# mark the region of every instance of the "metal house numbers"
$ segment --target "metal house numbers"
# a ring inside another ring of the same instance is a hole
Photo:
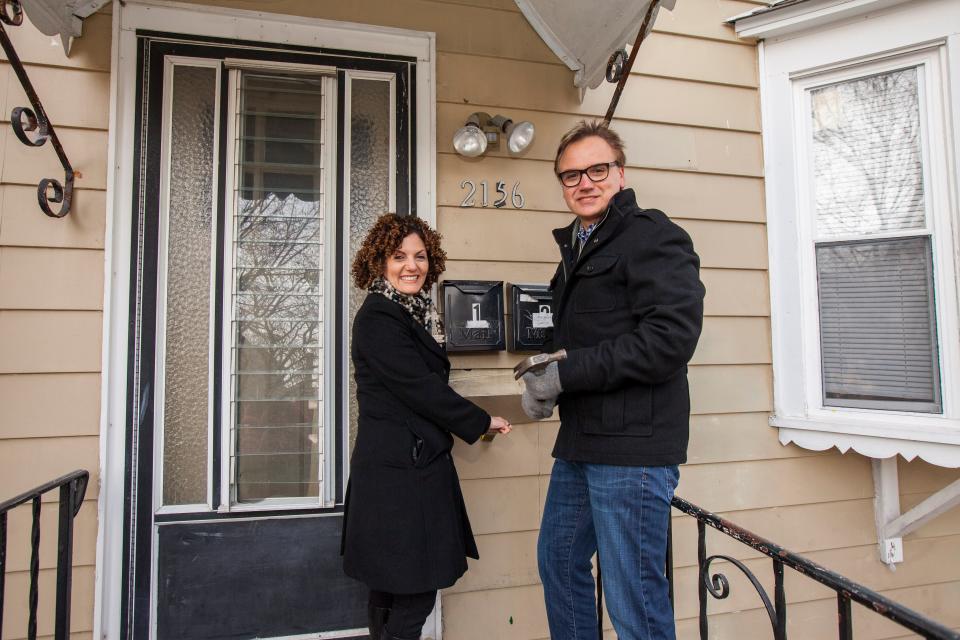
[[[504,208],[508,202],[508,196],[505,183],[502,179],[496,181],[494,194],[489,193],[487,180],[479,181],[479,206],[476,202],[477,192],[477,185],[473,180],[463,179],[460,184],[461,189],[466,189],[467,193],[460,205],[461,209],[478,206],[487,207],[491,205],[496,208]],[[509,196],[509,201],[515,209],[522,209],[524,205],[524,198],[519,189],[519,180],[514,184]],[[496,195],[491,204],[490,195]]]

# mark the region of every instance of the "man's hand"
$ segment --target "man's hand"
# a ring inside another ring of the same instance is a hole
[[[557,362],[551,362],[545,368],[540,370],[526,372],[522,377],[525,388],[525,393],[529,393],[531,397],[537,400],[549,400],[555,403],[556,399],[563,390],[560,382]]]
[[[521,398],[521,402],[524,413],[533,420],[539,420],[547,418],[551,416],[556,403],[555,399],[551,400],[539,400],[531,396],[529,390],[524,390]]]

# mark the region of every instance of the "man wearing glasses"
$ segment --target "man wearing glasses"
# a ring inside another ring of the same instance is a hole
[[[685,462],[689,425],[687,364],[694,352],[702,326],[704,288],[699,279],[699,260],[688,235],[659,210],[639,208],[633,190],[624,188],[624,146],[618,134],[602,124],[582,122],[561,139],[554,165],[567,207],[577,216],[569,226],[553,231],[562,258],[552,281],[555,352],[547,368],[524,373],[524,408],[533,419],[545,418],[559,404],[561,427],[553,450],[554,462],[538,543],[538,560],[552,640],[598,639],[598,625],[591,557],[598,552],[607,609],[620,640],[675,638],[674,623],[664,572],[670,504],[679,477],[678,464]]]

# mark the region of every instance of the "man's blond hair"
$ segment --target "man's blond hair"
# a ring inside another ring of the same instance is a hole
[[[620,167],[625,167],[626,160],[624,151],[625,146],[620,136],[601,121],[591,121],[581,120],[577,125],[563,136],[557,149],[554,164],[554,173],[559,174],[559,160],[566,148],[572,144],[588,137],[598,137],[605,141],[615,151],[616,159]]]

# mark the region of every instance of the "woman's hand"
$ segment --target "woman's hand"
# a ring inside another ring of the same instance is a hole
[[[497,416],[493,416],[490,421],[490,425],[488,429],[487,433],[493,435],[498,434],[508,434],[512,429],[512,425],[504,418]]]

